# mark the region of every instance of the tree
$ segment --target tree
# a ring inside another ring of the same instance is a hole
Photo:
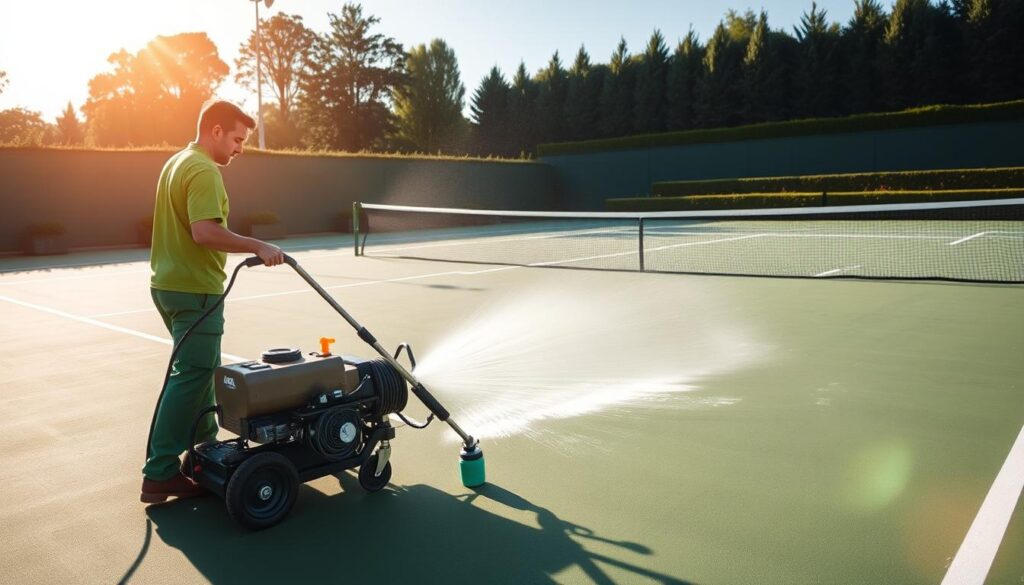
[[[43,121],[40,113],[20,108],[14,108],[0,111],[0,144],[31,145],[37,146],[57,143],[59,139],[55,128]]]
[[[544,69],[540,70],[535,78],[538,88],[538,103],[539,123],[538,134],[540,142],[554,142],[564,140],[566,135],[565,109],[568,80],[567,74],[556,51]]]
[[[509,134],[510,148],[512,152],[521,156],[527,156],[532,153],[537,142],[538,128],[536,121],[537,110],[538,88],[536,83],[527,72],[525,64],[521,62],[512,80],[512,85],[509,95],[509,107],[510,129]]]
[[[657,28],[652,34],[645,50],[639,57],[634,95],[633,122],[633,130],[638,133],[648,133],[664,131],[667,123],[667,105],[666,96],[669,65],[669,53],[662,34]]]
[[[274,148],[297,146],[297,129],[292,119],[300,86],[300,78],[308,69],[316,41],[316,34],[304,25],[299,15],[276,14],[269,21],[261,19],[259,48],[257,44],[255,29],[246,41],[240,45],[239,56],[235,62],[237,69],[235,79],[241,86],[251,90],[255,89],[257,78],[257,52],[262,64],[262,83],[269,88],[277,103],[277,111],[274,117],[274,132],[267,127],[268,145]]]
[[[878,0],[855,0],[855,11],[843,32],[842,49],[846,64],[842,85],[844,92],[844,111],[848,113],[858,113],[874,111],[880,106],[881,78],[877,63],[879,46],[885,33],[887,22],[887,18]]]
[[[608,74],[605,78],[600,98],[601,126],[603,136],[611,137],[628,135],[632,129],[634,93],[636,79],[635,64],[630,57],[625,39],[621,38],[610,59]]]
[[[215,46],[205,33],[185,33],[172,36],[159,36],[134,55],[122,50],[108,57],[115,71],[94,76],[89,83],[90,96],[82,109],[87,119],[88,134],[96,145],[145,145],[166,143],[180,144],[194,136],[197,117],[202,106],[229,71],[227,64],[220,60]]]
[[[744,88],[745,98],[743,117],[745,122],[760,122],[770,118],[766,109],[769,99],[769,95],[773,88],[769,88],[768,81],[772,73],[769,61],[767,14],[761,11],[748,43],[743,63]]]
[[[57,126],[60,133],[60,140],[62,144],[69,145],[79,144],[83,142],[84,134],[82,126],[70,101],[67,106],[61,117],[56,118]]]
[[[592,67],[589,55],[583,46],[581,46],[571,67],[568,72],[565,112],[566,136],[569,140],[584,140],[592,137],[597,133],[595,128],[599,116],[598,107],[601,86],[599,78],[605,73],[606,67],[602,66]]]
[[[691,28],[687,35],[677,46],[672,58],[667,79],[667,128],[671,130],[680,130],[692,128],[694,123],[694,105],[696,101],[696,92],[703,65],[704,51],[695,32]]]
[[[743,71],[742,64],[751,35],[756,24],[756,18],[750,10],[742,16],[731,10],[727,12],[725,22],[720,22],[707,45],[704,58],[704,69],[698,88],[698,98],[695,108],[695,116],[698,125],[702,127],[731,126],[742,121],[743,102]]]
[[[998,101],[1024,97],[1024,74],[1021,70],[1021,56],[1024,52],[1024,4],[1018,0],[972,0],[966,12],[965,32],[969,71],[965,77],[969,83],[970,94],[974,101]]]
[[[816,117],[834,115],[839,101],[838,82],[837,50],[839,38],[839,24],[827,22],[827,11],[817,9],[816,2],[812,2],[811,12],[802,14],[800,27],[793,27],[800,47],[800,64],[795,81],[797,102],[795,114],[800,117]]]
[[[401,45],[391,38],[369,30],[381,20],[373,15],[364,17],[361,4],[345,3],[341,15],[329,14],[330,30],[318,39],[308,71],[300,78],[300,109],[309,134],[309,146],[354,151],[370,149],[378,145],[392,127],[393,119],[389,106],[395,88],[403,82],[404,52]]]
[[[914,80],[914,104],[945,103],[954,103],[962,101],[963,90],[957,74],[963,69],[963,38],[958,26],[951,6],[945,2],[936,5],[926,2],[922,9],[921,17],[923,21],[920,44],[915,49],[911,73]],[[1006,80],[1014,69],[1019,69],[1019,63],[1006,63],[1009,67],[1003,71],[1001,77]]]
[[[921,14],[928,0],[896,0],[892,10],[880,49],[879,63],[882,76],[884,106],[888,109],[902,109],[914,103],[916,94],[913,76],[908,74],[911,70],[922,27],[919,18],[914,18]]]
[[[5,71],[0,71],[0,94],[2,94],[6,88],[7,84],[8,84],[7,75]]]
[[[465,88],[461,81],[455,52],[442,39],[433,39],[429,48],[422,44],[413,48],[406,57],[406,82],[395,91],[395,105],[397,136],[418,150],[432,153],[444,150],[456,150],[456,140],[465,123],[462,113]]]
[[[473,96],[471,102],[473,149],[476,153],[486,155],[514,155],[515,153],[510,146],[509,134],[509,95],[511,88],[498,67],[494,66],[483,80]]]

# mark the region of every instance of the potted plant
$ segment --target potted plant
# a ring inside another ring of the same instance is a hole
[[[251,214],[247,218],[250,229],[250,236],[261,240],[276,239],[280,239],[286,237],[286,231],[284,226],[280,221],[279,216],[273,212],[265,211]]]
[[[28,226],[26,242],[26,253],[33,255],[64,254],[68,252],[68,247],[66,235],[66,228],[58,222],[46,222]]]

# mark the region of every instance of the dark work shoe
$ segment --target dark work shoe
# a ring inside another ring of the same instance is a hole
[[[168,497],[185,498],[202,495],[206,490],[180,473],[167,480],[159,481],[144,478],[142,485],[140,500],[144,503],[151,504],[165,502]]]

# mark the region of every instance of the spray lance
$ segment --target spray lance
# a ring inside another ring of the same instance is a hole
[[[477,439],[467,433],[451,418],[450,414],[438,400],[403,366],[396,359],[403,347],[409,349],[407,345],[400,346],[398,353],[393,357],[384,349],[370,331],[363,326],[312,278],[293,258],[285,254],[284,259],[319,295],[355,329],[359,338],[369,345],[399,373],[410,385],[412,391],[437,419],[448,424],[451,429],[457,433],[463,442],[460,454],[460,471],[463,484],[468,487],[480,486],[486,481],[483,454]],[[245,260],[244,264],[251,267],[264,264],[259,257],[254,256]]]

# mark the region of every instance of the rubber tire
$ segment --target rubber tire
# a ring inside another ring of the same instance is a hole
[[[289,513],[297,498],[299,479],[297,471],[291,461],[279,453],[271,452],[262,452],[248,458],[238,468],[229,480],[225,495],[225,501],[230,516],[241,525],[251,530],[261,530],[277,524]],[[263,506],[258,491],[266,484],[273,488],[270,504]]]
[[[371,493],[379,491],[387,485],[392,475],[392,468],[390,460],[387,462],[380,476],[374,477],[379,458],[379,454],[374,454],[365,462],[361,466],[359,471],[358,478],[361,487],[366,491]]]

